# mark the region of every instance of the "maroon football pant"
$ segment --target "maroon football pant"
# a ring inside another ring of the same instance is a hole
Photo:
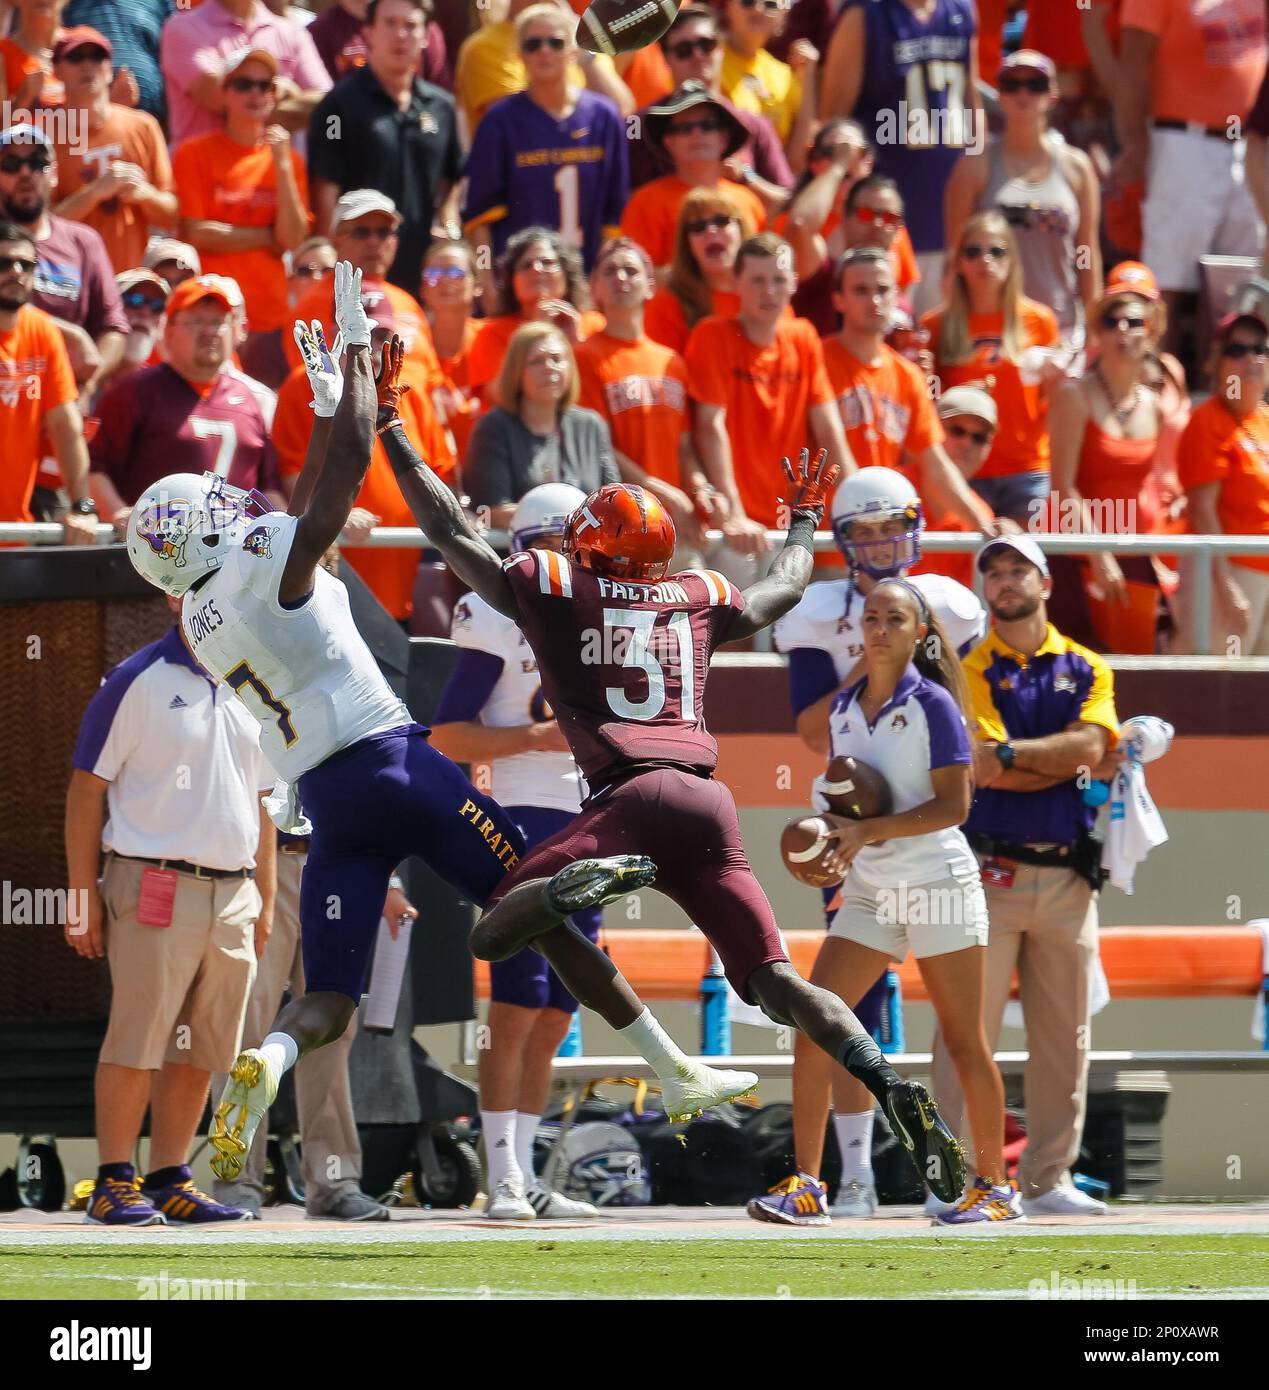
[[[731,985],[746,1002],[753,1002],[746,985],[754,970],[767,963],[787,961],[772,908],[745,855],[734,800],[728,786],[716,780],[669,768],[654,768],[596,792],[576,818],[555,835],[533,847],[501,882],[490,901],[490,907],[517,883],[550,876],[577,859],[633,854],[649,856],[657,866],[656,888],[681,908],[717,950]]]

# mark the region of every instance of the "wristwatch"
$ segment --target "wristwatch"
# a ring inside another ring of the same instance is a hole
[[[740,165],[739,172],[740,181],[743,185],[748,186],[756,176],[755,168],[749,163]]]
[[[82,498],[71,503],[69,510],[74,514],[86,516],[97,516],[97,509],[95,504],[91,498]]]
[[[995,750],[999,761],[1006,771],[1012,769],[1015,759],[1015,749],[1009,741],[997,743]]]

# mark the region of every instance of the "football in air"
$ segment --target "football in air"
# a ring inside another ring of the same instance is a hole
[[[679,7],[678,0],[593,0],[579,20],[576,32],[576,42],[583,50],[608,56],[636,51],[653,43],[665,33],[674,19]]]

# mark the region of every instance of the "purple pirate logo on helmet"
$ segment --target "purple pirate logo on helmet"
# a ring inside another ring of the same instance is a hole
[[[157,556],[175,559],[179,564],[181,552],[188,537],[191,515],[197,505],[188,499],[169,498],[155,502],[142,513],[136,522],[136,534]]]

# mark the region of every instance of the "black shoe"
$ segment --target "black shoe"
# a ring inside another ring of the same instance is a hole
[[[966,1179],[965,1159],[961,1146],[942,1120],[927,1090],[916,1082],[902,1082],[892,1086],[885,1096],[885,1110],[893,1131],[911,1155],[919,1173],[932,1193],[942,1201],[955,1202],[964,1190]]]
[[[622,855],[596,859],[578,860],[557,872],[548,883],[545,894],[548,905],[563,916],[604,904],[651,884],[655,879],[656,867],[652,860],[643,856]]]

